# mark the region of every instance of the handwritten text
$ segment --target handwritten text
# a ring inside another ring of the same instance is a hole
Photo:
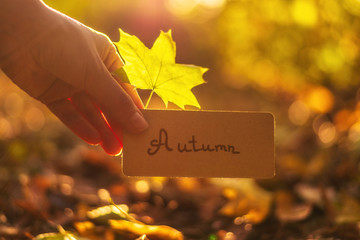
[[[200,144],[193,135],[190,140],[186,143],[178,143],[176,148],[170,147],[169,143],[169,139],[167,131],[162,127],[159,132],[158,138],[150,141],[151,147],[146,150],[149,155],[154,155],[162,148],[167,151],[172,151],[176,150],[180,153],[191,152],[227,152],[233,154],[240,154],[240,152],[236,150],[233,145],[217,144],[213,145],[207,144]]]

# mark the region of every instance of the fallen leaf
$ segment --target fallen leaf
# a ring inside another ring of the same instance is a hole
[[[128,209],[127,205],[123,204],[119,204],[121,205],[108,205],[97,208],[87,212],[87,217],[92,220],[96,222],[101,222],[99,223],[107,224],[108,220],[111,219],[121,219],[131,221],[135,221],[136,223],[136,220],[127,213]]]
[[[115,239],[114,233],[112,229],[111,229],[107,226],[95,226],[95,224],[89,221],[85,221],[83,222],[75,222],[74,225],[76,229],[82,237],[84,237],[88,238],[92,240],[111,240]]]
[[[149,239],[154,240],[183,240],[183,236],[181,232],[171,227],[163,225],[148,225],[137,223],[131,222],[124,220],[109,220],[110,226],[117,232],[121,234],[126,234],[133,235],[137,237],[144,235],[146,235]]]
[[[230,201],[220,209],[220,214],[231,217],[237,217],[241,216],[248,222],[256,224],[261,222],[268,216],[273,197],[271,193],[265,190],[258,186],[254,180],[250,179],[214,179],[212,182],[215,184],[224,188],[224,194]]]

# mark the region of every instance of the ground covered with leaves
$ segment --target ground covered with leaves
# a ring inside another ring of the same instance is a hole
[[[22,139],[1,144],[2,156],[1,160],[0,231],[1,239],[28,239],[42,233],[55,233],[51,235],[40,235],[36,239],[81,239],[110,239],[165,239],[260,239],[359,239],[360,204],[358,200],[359,186],[346,181],[349,175],[350,162],[336,169],[337,185],[329,185],[325,183],[312,183],[295,179],[280,180],[283,175],[271,180],[258,182],[247,179],[206,179],[178,178],[174,179],[156,178],[141,179],[124,177],[121,172],[120,158],[106,157],[103,152],[80,145],[72,147],[72,136],[65,134],[57,137],[57,144],[64,149],[54,154],[48,152],[48,145],[39,138]],[[43,162],[46,155],[53,155],[50,160]],[[119,206],[109,203],[109,197]],[[23,141],[32,142],[31,146],[25,145]],[[75,238],[64,238],[71,235]],[[55,238],[45,238],[51,236]]]
[[[2,112],[8,118],[1,118],[2,127],[9,123],[11,132],[2,129],[3,138],[0,142],[0,239],[66,239],[227,239],[345,239],[354,240],[360,237],[360,197],[359,150],[354,144],[351,151],[339,142],[330,147],[320,148],[321,143],[311,131],[312,126],[305,127],[300,131],[288,131],[283,135],[280,123],[277,132],[277,140],[286,137],[286,141],[277,142],[277,177],[267,180],[235,179],[157,178],[128,178],[121,173],[121,157],[107,156],[100,148],[88,146],[81,142],[39,104],[30,100],[20,92],[4,93]],[[6,105],[8,98],[14,103],[23,101],[22,114],[16,113],[16,104]],[[45,120],[39,129],[39,114],[30,115],[35,108],[42,111]]]

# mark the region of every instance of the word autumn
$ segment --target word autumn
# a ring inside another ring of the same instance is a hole
[[[228,152],[232,154],[240,154],[240,152],[236,151],[234,146],[230,145],[219,144],[215,145],[205,144],[197,144],[197,141],[195,140],[195,136],[192,136],[191,140],[186,143],[182,143],[184,144],[178,143],[177,146],[177,151],[181,153],[186,152],[202,152],[200,151],[207,152],[222,152],[220,151]],[[159,151],[161,147],[164,147],[166,151],[171,151],[175,150],[173,148],[169,146],[168,139],[168,134],[166,130],[162,128],[159,132],[159,136],[158,139],[154,139],[150,141],[150,143],[151,147],[147,149],[147,153],[150,155],[154,155],[155,154]]]

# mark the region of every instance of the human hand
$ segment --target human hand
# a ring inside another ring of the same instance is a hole
[[[95,31],[68,17],[48,7],[38,0],[2,0],[0,14],[0,67],[11,80],[31,96],[41,101],[68,127],[77,135],[90,144],[100,144],[107,153],[115,155],[121,152],[122,146],[122,131],[126,130],[133,133],[139,133],[149,127],[139,110],[143,105],[135,89],[130,85],[125,84],[111,75],[112,72],[122,67],[123,63],[111,41],[105,35]]]

